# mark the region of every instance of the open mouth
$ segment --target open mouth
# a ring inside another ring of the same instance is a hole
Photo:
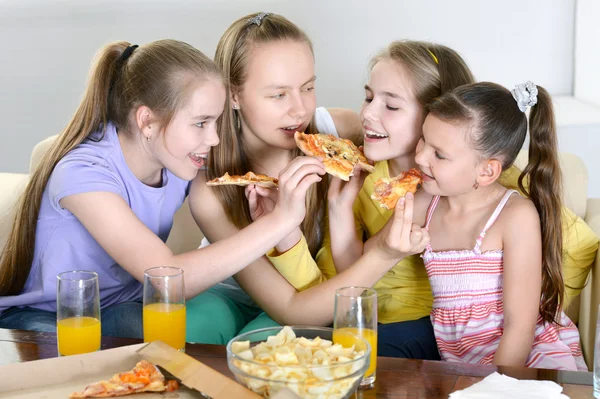
[[[190,152],[189,157],[195,165],[199,168],[203,167],[206,161],[206,159],[208,155],[208,153],[200,153]]]
[[[283,132],[287,135],[293,136],[294,135],[296,131],[303,132],[305,131],[307,124],[298,124],[296,125],[292,125],[280,128]]]
[[[364,127],[364,135],[365,141],[375,141],[385,139],[389,136],[388,135],[371,130],[370,128]]]

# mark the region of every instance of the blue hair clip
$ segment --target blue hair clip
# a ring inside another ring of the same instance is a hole
[[[260,26],[264,18],[270,15],[273,15],[273,13],[267,12],[268,13],[262,12],[260,13],[254,17],[248,19],[247,21],[248,25],[257,24],[255,25]]]

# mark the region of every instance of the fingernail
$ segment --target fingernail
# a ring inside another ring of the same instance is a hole
[[[412,192],[408,192],[406,195],[406,198],[409,199],[413,199],[413,197],[414,197]]]
[[[406,198],[402,197],[399,199],[400,205],[404,205],[405,201],[405,199]]]

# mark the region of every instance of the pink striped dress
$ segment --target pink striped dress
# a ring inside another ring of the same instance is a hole
[[[443,251],[434,252],[429,244],[422,256],[432,289],[434,300],[431,318],[439,351],[442,359],[448,361],[478,364],[491,364],[503,333],[503,250],[479,251],[486,232],[494,222],[515,190],[508,190],[481,232],[472,250]],[[544,324],[538,319],[533,346],[526,363],[527,367],[551,369],[587,370],[580,348],[578,329],[566,315],[561,313],[561,326]],[[428,229],[431,218],[440,198],[434,197],[429,207],[425,227]]]

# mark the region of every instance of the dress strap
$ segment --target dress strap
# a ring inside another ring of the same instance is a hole
[[[431,201],[427,211],[426,218],[426,220],[424,228],[428,231],[429,225],[434,212],[439,202],[440,198],[440,196],[434,196]],[[432,243],[428,242],[426,247],[426,251],[431,251],[431,244]]]
[[[480,253],[480,248],[487,231],[491,227],[498,217],[505,206],[507,202],[511,195],[519,192],[513,189],[508,189],[504,195],[491,216],[488,220],[483,230],[477,238],[475,248],[474,247],[475,252]]]

